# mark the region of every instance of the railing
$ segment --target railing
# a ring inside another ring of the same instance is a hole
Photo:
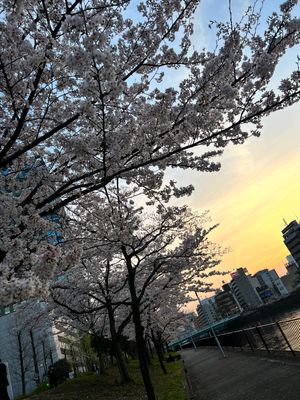
[[[292,356],[300,355],[300,318],[280,321],[238,330],[219,334],[217,336],[222,347],[228,347],[233,349],[248,350],[251,352],[260,351],[265,351],[269,353],[282,352],[289,352]],[[194,340],[196,347],[207,346],[216,346],[216,342],[213,336],[203,338]]]

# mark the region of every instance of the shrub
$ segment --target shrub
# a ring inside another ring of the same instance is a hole
[[[57,381],[57,385],[61,383],[69,377],[69,372],[71,372],[71,367],[69,363],[66,359],[59,359],[53,366],[53,372],[55,375]]]

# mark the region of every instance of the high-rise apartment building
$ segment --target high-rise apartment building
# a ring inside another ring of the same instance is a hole
[[[292,220],[282,231],[283,236],[284,240],[284,243],[289,250],[291,255],[299,268],[300,268],[300,225],[296,220]]]
[[[232,280],[230,284],[231,289],[235,296],[238,302],[243,310],[248,310],[256,308],[263,304],[263,303],[257,291],[253,286],[251,281],[251,277],[247,275],[247,268],[238,268],[235,272],[231,274]]]
[[[271,289],[274,295],[274,297],[279,297],[286,296],[288,295],[288,291],[287,289],[279,277],[277,273],[274,269],[271,270],[265,269],[259,271],[254,275],[257,279],[261,287],[265,287]]]
[[[300,287],[300,272],[298,267],[293,257],[291,256],[287,256],[287,263],[285,266],[287,271],[286,275],[282,276],[281,279],[283,283],[289,292],[293,292],[295,290],[299,287]]]
[[[203,328],[210,325],[214,323],[222,318],[219,312],[215,302],[215,296],[212,296],[212,297],[201,300],[201,303],[197,306],[197,310],[198,318],[196,319],[196,323],[198,328]]]
[[[216,291],[215,299],[215,303],[223,319],[233,315],[237,314],[241,311],[235,297],[231,291],[229,284],[224,284],[222,288],[224,289],[217,292]]]

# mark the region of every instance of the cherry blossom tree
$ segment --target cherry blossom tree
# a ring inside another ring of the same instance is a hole
[[[82,266],[78,266],[78,273],[74,275],[76,269],[72,268],[67,274],[63,282],[53,285],[60,288],[71,288],[73,303],[77,306],[71,306],[70,300],[57,301],[71,312],[80,313],[96,312],[105,309],[108,313],[112,339],[116,336],[114,332],[115,328],[116,311],[122,307],[130,311],[124,321],[128,322],[132,319],[140,366],[148,398],[153,400],[155,396],[149,373],[147,362],[147,351],[145,341],[145,329],[147,325],[147,311],[155,298],[157,302],[164,301],[164,297],[181,290],[187,292],[196,288],[203,290],[209,289],[209,285],[205,284],[205,279],[219,273],[215,268],[219,265],[222,250],[208,240],[208,234],[216,227],[205,228],[206,215],[196,216],[186,207],[167,206],[169,196],[164,196],[162,191],[156,195],[157,207],[149,213],[141,207],[136,207],[132,197],[137,195],[136,189],[120,188],[118,181],[100,194],[89,196],[72,210],[74,216],[71,234],[78,245],[82,242],[83,252],[81,260]],[[88,301],[90,309],[77,310]],[[68,275],[73,277],[68,285]],[[81,301],[85,295],[87,300]],[[178,305],[182,303],[177,299]]]
[[[79,329],[95,336],[105,337],[105,335],[111,338],[112,351],[117,361],[120,377],[122,382],[127,382],[131,381],[122,349],[121,343],[124,330],[131,320],[131,314],[128,291],[124,290],[126,287],[126,277],[122,268],[96,252],[95,243],[93,241],[93,251],[88,249],[91,245],[91,240],[87,239],[86,244],[87,246],[82,256],[81,262],[77,268],[72,268],[65,276],[63,282],[54,283],[52,286],[52,300],[59,306],[58,311],[58,315],[63,315],[68,318],[67,325],[71,323]]]
[[[90,193],[106,187],[117,176],[125,183],[159,190],[166,168],[189,168],[201,171],[216,171],[220,166],[215,159],[228,143],[242,144],[250,135],[259,135],[263,116],[299,101],[299,72],[297,68],[276,87],[272,88],[274,71],[287,50],[299,43],[299,16],[295,16],[296,0],[285,1],[269,18],[262,33],[257,29],[260,19],[258,1],[253,2],[240,23],[231,21],[217,24],[217,47],[213,50],[196,51],[191,44],[193,33],[193,17],[200,0],[145,1],[136,3],[125,0],[0,0],[0,115],[1,127],[0,150],[0,206],[1,224],[0,244],[1,284],[0,294],[1,302],[11,303],[25,298],[38,296],[44,291],[60,263],[74,264],[79,256],[71,250],[64,253],[63,246],[56,246],[41,233],[58,227],[51,217],[59,215],[59,224],[63,226],[63,208]],[[176,88],[166,87],[165,78],[169,72],[180,68],[186,73]]]
[[[165,349],[164,346],[174,338],[178,329],[187,318],[187,314],[183,312],[183,306],[192,300],[189,295],[189,294],[177,287],[173,287],[166,290],[160,291],[160,295],[153,297],[147,308],[146,315],[146,325],[145,323],[146,334],[153,342],[160,364],[162,371],[167,375],[167,370],[164,362],[164,358],[163,354]]]

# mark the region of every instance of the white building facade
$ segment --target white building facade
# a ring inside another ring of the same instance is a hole
[[[45,304],[36,302],[34,305],[34,313],[30,316],[30,310],[19,312],[8,312],[0,317],[0,358],[7,366],[10,381],[9,392],[11,400],[24,393],[29,393],[36,388],[38,382],[45,379],[49,366],[54,364],[62,356],[56,343],[53,331],[53,327],[49,319],[43,315],[43,319],[38,320],[37,310],[42,312],[38,316],[43,314],[43,308]]]
[[[216,305],[214,296],[212,296],[212,297],[201,300],[201,303],[197,305],[198,321],[198,327],[201,328],[208,326],[215,323],[216,322],[221,319],[221,315],[219,314],[218,309]]]
[[[261,286],[265,286],[272,290],[273,290],[275,297],[283,297],[288,295],[288,291],[287,289],[279,277],[276,271],[273,268],[272,270],[264,269],[265,270],[258,271],[255,275],[261,285]]]
[[[247,270],[244,268],[238,268],[235,272],[231,274],[232,280],[230,284],[231,289],[237,300],[240,306],[244,310],[249,310],[254,309],[258,307],[263,304],[263,303],[257,291],[253,286],[252,277],[247,275]]]

